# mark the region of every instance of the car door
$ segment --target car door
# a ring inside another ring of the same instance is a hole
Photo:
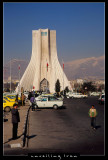
[[[47,98],[45,98],[47,97],[43,98],[39,101],[37,103],[38,107],[47,107]]]
[[[54,98],[52,97],[48,97],[47,107],[53,107],[54,103]]]
[[[55,97],[48,97],[48,107],[53,107],[55,105],[59,106],[59,104],[60,100],[59,100]]]

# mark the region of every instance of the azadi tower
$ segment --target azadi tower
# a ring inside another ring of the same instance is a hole
[[[57,54],[56,41],[56,30],[42,29],[38,29],[40,30],[33,30],[32,33],[32,52],[31,59],[20,81],[20,88],[23,87],[24,89],[29,91],[34,88],[34,90],[41,90],[46,91],[47,88],[51,93],[55,92],[55,84],[57,80],[58,79],[59,79],[61,88],[61,90],[65,89],[65,88],[67,85],[70,90],[71,88],[70,84],[58,60]],[[17,85],[16,91],[18,91],[18,87]]]

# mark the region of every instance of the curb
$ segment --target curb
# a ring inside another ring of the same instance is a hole
[[[27,131],[27,127],[28,119],[29,111],[31,107],[31,105],[28,109],[26,116],[26,118],[24,124],[23,130],[23,134],[21,140],[22,138],[22,147],[25,147],[26,143],[26,141],[27,135],[26,137]]]

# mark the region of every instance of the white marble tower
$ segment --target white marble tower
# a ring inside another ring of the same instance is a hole
[[[23,87],[25,91],[26,90],[31,90],[34,86],[34,90],[40,90],[40,89],[44,91],[46,90],[46,86],[48,88],[50,92],[55,92],[55,84],[57,80],[58,79],[59,79],[61,87],[61,90],[65,89],[65,88],[67,85],[70,90],[71,88],[70,84],[58,60],[57,54],[56,41],[56,31],[54,30],[44,29],[40,29],[38,30],[33,30],[32,33],[32,52],[31,59],[20,81],[20,88]],[[18,91],[18,87],[17,85],[16,91]]]

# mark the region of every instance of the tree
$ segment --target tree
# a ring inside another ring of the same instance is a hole
[[[65,89],[65,92],[68,93],[69,91],[68,85]]]
[[[65,94],[69,92],[68,86],[66,87],[65,88],[64,93],[62,89],[61,93],[60,91],[61,95],[65,95],[63,96],[67,95]]]
[[[97,90],[100,92],[103,92],[101,91],[105,89],[105,88],[104,84],[101,84],[98,88]]]
[[[60,92],[60,83],[58,78],[55,85],[55,92],[58,92],[56,93]]]
[[[96,91],[96,86],[91,83],[93,82],[84,82],[82,86],[82,92],[85,92],[83,93],[91,91]]]

